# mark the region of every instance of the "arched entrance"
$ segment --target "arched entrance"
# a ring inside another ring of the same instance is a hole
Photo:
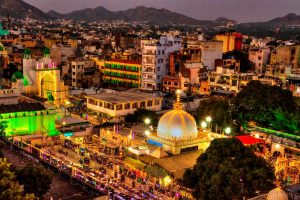
[[[43,98],[47,99],[49,95],[50,94],[54,94],[56,90],[56,86],[55,79],[51,74],[47,73],[46,74],[45,73],[43,77],[42,75],[41,82],[41,93],[40,97]]]

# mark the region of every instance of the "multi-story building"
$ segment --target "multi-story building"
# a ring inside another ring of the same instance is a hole
[[[169,54],[172,52],[179,51],[181,48],[181,39],[179,38],[168,36],[162,36],[159,41],[151,39],[149,40],[141,40],[142,58],[142,79],[141,88],[147,90],[156,90],[162,88],[162,82],[163,78],[167,73],[167,68],[169,61]]]
[[[105,61],[104,64],[104,71],[103,82],[104,82],[121,86],[129,87],[140,88],[141,84],[141,77],[142,67],[141,63],[136,61],[120,60],[111,60],[109,61]]]
[[[216,91],[221,90],[237,92],[239,91],[239,76],[235,71],[233,68],[229,68],[221,66],[218,66],[215,72],[212,72],[208,74],[208,82],[210,91]]]
[[[266,66],[265,75],[268,76],[273,77],[282,81],[283,84],[287,83],[286,82],[287,76],[288,78],[291,74],[292,69],[292,65],[280,64],[267,64]]]
[[[200,48],[191,47],[193,48],[183,49],[183,53],[175,52],[170,54],[169,69],[168,73],[163,79],[163,91],[174,91],[178,89],[185,91],[191,92],[191,86],[198,84],[201,77],[200,72],[204,69],[201,60],[201,52]]]
[[[215,41],[211,40],[213,41],[202,41],[200,42],[201,56],[201,61],[208,71],[209,70],[215,70],[216,64],[215,64],[217,59],[222,59],[222,51],[223,45],[222,41]]]
[[[145,108],[150,110],[159,111],[161,110],[162,102],[162,98],[151,94],[146,93],[142,92],[119,92],[117,93],[105,93],[90,95],[86,95],[87,101],[87,108],[90,110],[99,114],[103,114],[108,117],[118,120],[140,108]]]
[[[235,50],[241,50],[242,48],[242,35],[241,33],[233,32],[227,32],[223,34],[217,34],[215,37],[216,40],[224,42],[223,43],[223,53],[224,53]]]
[[[259,73],[264,73],[265,69],[267,63],[269,63],[270,57],[270,48],[252,48],[254,49],[250,49],[249,54],[249,59],[252,64],[253,64],[254,70],[256,73],[261,74]]]
[[[72,78],[72,86],[75,87],[81,87],[86,88],[100,84],[100,72],[95,66],[95,62],[91,60],[87,60],[81,59],[83,60],[79,60],[73,61],[71,62]]]
[[[295,71],[300,70],[300,45],[283,45],[275,48],[271,53],[270,65],[271,64],[279,64],[292,65],[292,70]]]

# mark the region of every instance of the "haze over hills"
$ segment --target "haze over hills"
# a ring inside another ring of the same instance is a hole
[[[21,0],[0,0],[0,16],[5,17],[6,17],[8,13],[11,17],[16,18],[24,18],[24,19],[28,17],[28,18],[39,19],[43,19],[45,20],[50,18],[49,16],[39,9]]]
[[[61,14],[54,11],[49,11],[47,14],[52,17],[69,19],[76,20],[96,21],[109,20],[122,20],[130,22],[136,21],[145,22],[156,24],[200,24],[210,22],[208,21],[202,21],[198,20],[164,9],[149,8],[147,7],[141,6],[123,11],[110,11],[103,7],[100,6],[93,9],[91,8],[75,11],[65,14]]]
[[[63,19],[82,20],[91,21],[114,20],[122,20],[130,22],[138,21],[139,22],[147,22],[153,24],[174,24],[207,25],[214,25],[223,24],[229,21],[234,21],[226,18],[221,17],[213,21],[203,20],[199,20],[174,12],[168,10],[163,8],[162,9],[150,8],[142,6],[137,7],[122,11],[111,11],[101,6],[94,8],[89,8],[81,10],[71,12],[66,14],[62,14],[55,11],[49,11],[47,14],[35,7],[27,3],[22,0],[0,0],[0,17],[6,17],[8,13],[12,18],[25,18],[40,19],[44,20],[51,19]],[[289,14],[282,17],[278,17],[268,21],[264,22],[243,23],[239,26],[250,26],[269,27],[284,26],[291,25],[300,24],[300,15],[293,14]]]
[[[260,22],[244,23],[243,23],[239,25],[255,26],[259,26],[274,27],[279,26],[296,25],[300,25],[300,15],[298,15],[294,13],[290,13],[282,17],[278,17],[268,21],[264,22]]]

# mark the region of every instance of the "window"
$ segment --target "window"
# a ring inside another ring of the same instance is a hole
[[[76,80],[74,79],[71,81],[76,82]]]
[[[158,50],[158,55],[160,55],[160,50]]]
[[[75,72],[73,72],[73,75],[75,75]]]
[[[100,108],[101,107],[103,106],[101,100],[99,103]]]
[[[138,103],[136,102],[132,104],[132,108],[137,108],[138,107]]]
[[[160,71],[160,67],[159,68],[158,66],[157,71]]]
[[[76,66],[75,65],[71,66],[73,67],[74,70]]]
[[[167,82],[164,82],[165,85],[167,85]]]
[[[142,101],[144,102],[140,102],[140,107],[143,108],[146,106],[146,102]]]
[[[154,105],[157,105],[155,106],[160,105],[160,100],[156,99],[154,102]]]
[[[130,103],[126,103],[125,105],[125,109],[130,109]]]
[[[116,106],[116,110],[122,110],[123,109],[123,105],[121,104],[117,105]]]
[[[77,68],[80,69],[80,65],[78,65]]]
[[[111,109],[113,109],[113,106],[109,103],[104,103],[104,108]]]
[[[174,82],[174,85],[177,86],[178,86],[178,82]]]
[[[153,104],[152,100],[148,100],[150,101],[147,101],[147,107],[149,107],[153,106]]]
[[[166,54],[165,53],[164,49],[163,51],[162,49],[162,55]]]
[[[93,105],[97,105],[98,101],[94,99],[89,99],[88,103]]]

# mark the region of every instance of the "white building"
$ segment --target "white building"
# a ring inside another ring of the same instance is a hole
[[[218,59],[222,59],[222,54],[223,42],[221,41],[201,41],[200,45],[201,53],[201,61],[205,67],[209,70],[215,70],[215,61]]]
[[[270,57],[270,48],[256,48],[254,49],[250,49],[249,53],[249,57],[250,63],[251,61],[255,68],[255,72],[259,74],[264,72],[266,64],[269,63]]]
[[[162,36],[159,41],[154,39],[146,40],[141,40],[142,58],[142,79],[141,88],[147,90],[159,89],[162,85],[163,78],[167,73],[167,68],[169,61],[169,54],[172,52],[181,50],[181,39],[176,37],[168,36]]]
[[[135,111],[140,108],[144,108],[150,110],[157,111],[161,111],[162,102],[162,98],[154,95],[142,92],[118,92],[116,93],[105,93],[89,95],[86,96],[87,100],[87,108],[97,113],[106,115],[107,116],[118,120],[119,119]]]

